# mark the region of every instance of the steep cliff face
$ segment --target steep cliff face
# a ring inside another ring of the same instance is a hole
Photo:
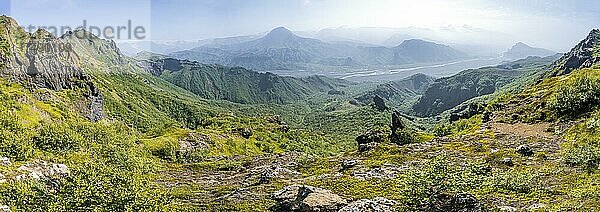
[[[103,104],[103,96],[97,89],[81,67],[81,59],[75,51],[73,45],[61,39],[55,37],[50,33],[44,30],[39,30],[34,33],[30,33],[26,32],[19,26],[15,20],[5,16],[0,16],[0,76],[14,82],[21,83],[31,90],[45,88],[57,91],[68,89],[76,89],[82,91],[84,95],[83,106],[79,110],[87,117],[94,121],[100,120],[104,117]]]
[[[48,88],[54,90],[68,89],[74,87],[77,79],[81,80],[85,78],[82,70],[76,66],[80,60],[75,53],[70,49],[68,44],[56,38],[48,32],[43,30],[39,30],[32,34],[26,32],[13,20],[7,17],[0,17],[0,39],[2,39],[3,47],[2,61],[4,62],[4,66],[1,72],[2,76],[20,82],[24,81],[31,86],[42,88]]]
[[[574,47],[571,51],[567,53],[553,64],[551,70],[548,71],[545,76],[546,78],[569,74],[574,70],[579,69],[585,68],[589,68],[600,65],[600,29],[593,29],[586,38]]]

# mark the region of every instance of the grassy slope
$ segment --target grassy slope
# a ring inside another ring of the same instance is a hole
[[[297,129],[282,130],[283,124],[272,117],[260,114],[296,114],[295,108],[274,105],[256,106],[245,106],[221,101],[203,100],[194,94],[153,76],[132,65],[132,61],[119,55],[109,43],[97,39],[81,40],[65,36],[64,41],[73,45],[82,62],[78,65],[83,68],[104,95],[107,119],[95,124],[82,117],[76,109],[86,90],[68,90],[56,91],[24,88],[18,84],[0,81],[1,108],[0,155],[9,157],[14,164],[8,167],[0,167],[0,172],[10,178],[22,173],[16,169],[24,163],[40,159],[65,164],[73,171],[70,177],[54,181],[61,189],[57,192],[50,190],[43,182],[31,181],[20,182],[12,181],[0,185],[0,202],[16,209],[38,209],[47,211],[82,210],[159,210],[164,208],[173,195],[173,191],[153,183],[157,173],[173,164],[184,161],[195,163],[210,157],[244,155],[252,156],[289,151],[299,151],[322,156],[337,154],[347,149],[349,142],[343,145],[329,137],[307,130]],[[212,141],[208,149],[183,156],[178,153],[179,140],[187,139],[192,132],[209,136]],[[238,131],[245,128],[252,130],[253,134],[249,139],[243,138]],[[303,126],[299,120],[295,126]],[[300,116],[308,113],[300,111]]]
[[[414,112],[419,115],[424,116],[438,115],[461,104],[462,103],[474,98],[495,93],[497,91],[504,91],[511,92],[518,91],[524,87],[534,82],[543,72],[544,68],[550,65],[556,58],[555,56],[545,57],[546,58],[533,57],[503,64],[495,67],[486,67],[478,69],[467,70],[453,76],[436,80],[416,103],[413,107]],[[454,95],[446,95],[449,93]]]

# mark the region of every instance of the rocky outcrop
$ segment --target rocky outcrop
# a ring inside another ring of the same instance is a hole
[[[26,32],[12,19],[2,15],[0,26],[0,41],[5,44],[3,51],[2,60],[5,64],[4,69],[0,70],[0,75],[13,81],[24,82],[30,86],[46,88],[57,90],[73,88],[77,85],[76,80],[84,79],[84,73],[77,65],[81,60],[69,44],[55,37],[47,31],[41,29],[32,34]]]
[[[454,109],[450,115],[450,122],[453,122],[458,121],[462,119],[467,119],[479,114],[483,113],[485,110],[485,106],[479,103],[470,103],[468,104],[464,104],[460,105]]]
[[[55,178],[61,178],[66,177],[70,175],[70,170],[66,165],[62,164],[53,163],[49,163],[45,161],[38,160],[36,161],[30,162],[18,168],[19,171],[27,172],[27,174],[18,175],[15,180],[24,180],[28,179],[43,180]]]
[[[389,164],[384,164],[384,166],[370,169],[368,168],[362,168],[353,172],[351,176],[357,179],[363,180],[367,179],[393,179],[397,177],[399,173],[399,168],[392,166]]]
[[[85,105],[78,108],[84,116],[93,121],[97,121],[105,117],[104,108],[103,110],[104,99],[101,93],[94,85],[91,80],[84,72],[82,68],[82,60],[71,43],[55,37],[47,31],[41,29],[32,34],[26,32],[11,18],[4,16],[0,16],[0,42],[2,46],[0,50],[0,59],[2,67],[0,67],[0,76],[9,80],[23,84],[31,89],[46,88],[57,91],[68,89],[83,88],[85,99],[83,101]]]
[[[275,211],[301,211],[305,212],[316,211],[337,211],[347,205],[347,201],[344,199],[328,190],[323,189],[310,186],[300,185],[291,185],[293,186],[288,186],[277,192],[270,197],[278,203],[273,209]]]
[[[280,165],[276,164],[268,166],[260,167],[260,176],[258,184],[265,184],[269,183],[273,180],[278,179],[283,179],[300,176],[302,175],[301,173],[296,171],[285,168]]]
[[[179,151],[184,152],[191,152],[195,151],[199,149],[205,149],[209,148],[209,144],[212,144],[213,142],[210,136],[202,134],[200,134],[192,132],[188,134],[188,136],[182,139],[179,139],[179,144],[180,148]]]
[[[360,163],[356,160],[345,160],[341,162],[341,164],[342,170],[346,170],[354,167]]]
[[[507,166],[514,166],[513,160],[510,158],[503,158],[501,161],[501,163]]]
[[[394,211],[393,206],[399,204],[395,201],[386,199],[386,198],[377,197],[371,200],[369,199],[361,199],[351,203],[340,210],[339,212],[389,212]]]
[[[153,57],[145,60],[142,60],[137,64],[141,67],[146,71],[156,76],[161,76],[162,74],[165,70],[178,71],[184,68],[180,60],[175,59],[171,58],[164,58],[158,55],[154,56],[151,56]]]
[[[0,166],[11,166],[12,164],[9,158],[5,157],[0,157]]]
[[[90,120],[94,122],[98,121],[105,118],[106,114],[104,110],[104,97],[100,90],[89,80],[85,85],[86,91],[84,94],[85,100],[86,98],[88,102],[86,108],[82,111],[84,116]]]
[[[373,102],[376,109],[381,112],[386,111],[384,110],[388,109],[388,108],[385,103],[384,99],[379,96],[380,95],[375,95],[373,98]]]
[[[9,206],[4,205],[0,205],[0,212],[11,212],[11,210]]]
[[[564,55],[558,60],[553,63],[550,70],[546,73],[544,77],[546,78],[569,74],[575,69],[588,68],[600,64],[600,29],[593,29],[586,38],[577,45],[569,52]]]

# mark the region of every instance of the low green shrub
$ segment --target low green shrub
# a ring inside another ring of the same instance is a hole
[[[28,159],[32,156],[34,152],[34,148],[31,139],[33,133],[25,128],[19,121],[15,116],[5,111],[0,111],[0,156],[8,157],[18,161],[22,161]]]
[[[38,135],[34,136],[33,141],[36,147],[42,150],[50,151],[63,152],[77,150],[84,141],[84,138],[74,125],[69,123],[53,123],[43,122],[38,131]]]
[[[600,78],[594,75],[578,75],[572,80],[558,87],[553,97],[551,98],[550,103],[551,107],[556,110],[559,115],[562,115],[574,117],[590,111],[600,103]]]

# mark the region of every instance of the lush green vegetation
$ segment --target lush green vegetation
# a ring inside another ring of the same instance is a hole
[[[544,210],[593,210],[600,207],[600,142],[600,74],[599,69],[581,69],[570,74],[536,81],[552,58],[530,58],[494,67],[466,71],[456,76],[439,80],[425,93],[431,78],[420,76],[379,86],[359,85],[321,77],[297,79],[257,73],[242,69],[188,62],[177,70],[164,69],[158,77],[135,66],[134,61],[119,54],[114,44],[92,37],[81,40],[68,34],[62,41],[72,44],[82,60],[70,65],[81,67],[86,72],[87,78],[69,79],[71,83],[88,85],[59,90],[41,89],[26,83],[0,80],[0,156],[9,158],[12,164],[0,167],[0,172],[7,181],[0,183],[0,205],[9,205],[14,210],[37,211],[130,211],[223,210],[265,211],[275,204],[267,195],[291,183],[301,183],[328,189],[348,199],[383,197],[398,201],[395,209],[407,211],[426,210],[428,206],[439,203],[439,197],[470,193],[492,211],[506,205],[526,211],[537,205]],[[387,98],[390,108],[403,108],[421,93],[425,95],[420,101],[432,103],[424,112],[436,114],[476,96],[492,94],[486,98],[473,99],[493,116],[479,114],[449,123],[436,118],[422,119],[396,113],[391,109],[378,110],[369,99],[376,94]],[[19,167],[42,162],[67,166],[71,174],[45,176],[40,180],[27,177],[28,172]],[[94,123],[85,117],[92,85],[102,93],[105,118]],[[369,147],[358,151],[356,137],[364,133]],[[421,126],[435,124],[430,133],[422,132]],[[448,93],[465,94],[460,98],[452,98]],[[0,24],[6,25],[9,19],[0,18]],[[371,92],[363,92],[365,87],[374,87]]]
[[[3,168],[4,174],[13,177],[20,173],[15,169],[27,161],[38,159],[66,164],[71,170],[71,174],[68,178],[56,179],[54,186],[59,190],[49,189],[43,181],[27,180],[0,184],[0,201],[22,210],[62,211],[67,210],[96,210],[100,209],[117,210],[134,210],[160,208],[165,202],[159,189],[152,189],[148,185],[150,171],[158,169],[157,163],[136,143],[139,135],[123,124],[118,122],[107,121],[92,123],[69,111],[62,111],[69,104],[68,100],[47,102],[36,100],[29,91],[16,84],[1,81],[0,86],[0,96],[3,101],[0,110],[1,137],[0,154],[13,160],[14,166]]]
[[[573,75],[567,82],[563,83],[556,89],[555,93],[550,101],[551,107],[556,110],[559,115],[576,116],[590,111],[595,108],[598,103],[600,103],[600,78],[597,70],[581,70],[582,73]]]
[[[518,92],[525,86],[531,85],[543,72],[539,71],[550,65],[557,57],[554,56],[542,58],[533,57],[503,64],[495,67],[486,67],[478,69],[466,70],[453,76],[436,80],[427,90],[423,95],[412,107],[412,108],[417,115],[424,116],[438,115],[445,111],[453,108],[470,99],[477,97],[505,91]]]
[[[147,61],[165,68],[152,71],[158,74],[163,79],[194,93],[204,99],[214,99],[227,100],[233,102],[250,104],[265,103],[292,103],[300,100],[304,100],[316,94],[322,93],[326,93],[351,84],[350,82],[318,76],[313,76],[299,79],[290,77],[283,77],[269,73],[260,73],[239,67],[229,67],[218,65],[211,65],[201,64],[197,62],[181,61],[173,59],[155,59]]]

